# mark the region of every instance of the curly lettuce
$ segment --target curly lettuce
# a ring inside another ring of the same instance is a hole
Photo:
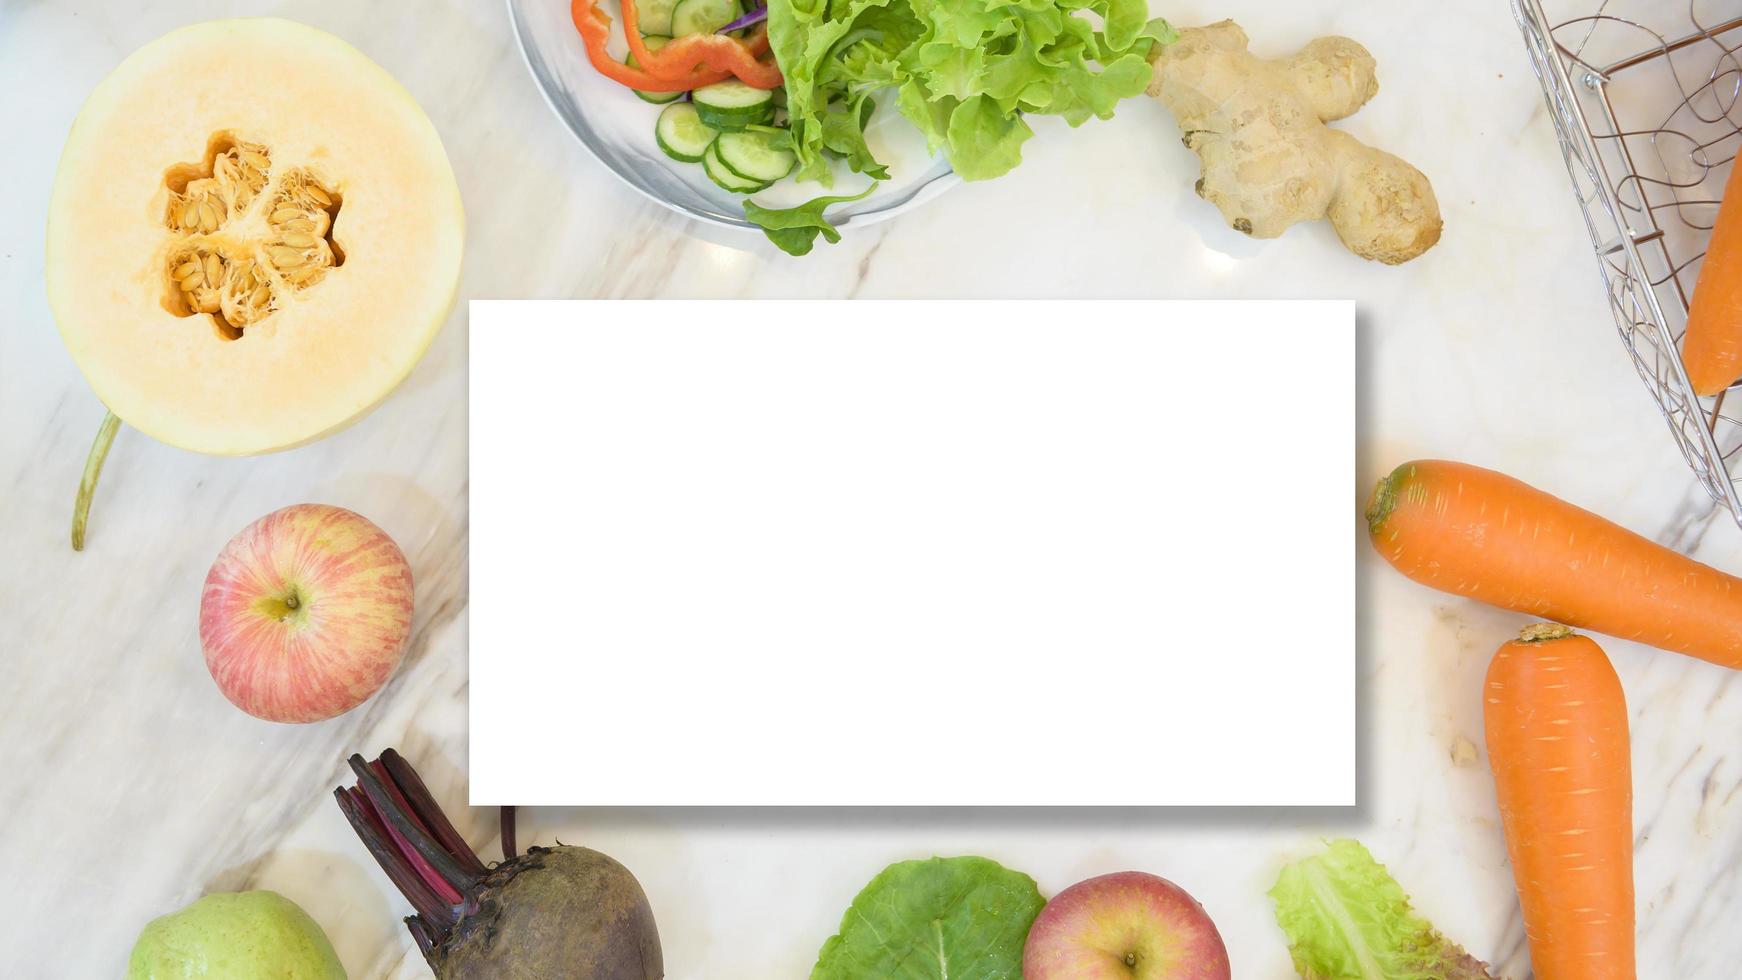
[[[1269,895],[1275,901],[1277,921],[1288,937],[1296,972],[1305,980],[1494,980],[1484,964],[1441,935],[1431,924],[1414,911],[1404,890],[1359,842],[1347,839],[1331,841],[1323,854],[1286,865]]]
[[[1147,18],[1147,0],[769,0],[768,28],[771,47],[782,72],[798,179],[830,184],[833,159],[845,160],[850,170],[881,180],[889,175],[867,146],[863,131],[878,98],[893,95],[899,113],[919,129],[933,152],[942,151],[961,178],[975,181],[1002,176],[1020,163],[1022,144],[1033,135],[1025,115],[1056,115],[1074,127],[1092,118],[1110,118],[1118,101],[1142,93],[1152,74],[1147,58],[1155,43],[1169,43],[1177,36],[1164,20]],[[752,221],[779,215],[785,211],[759,208]]]

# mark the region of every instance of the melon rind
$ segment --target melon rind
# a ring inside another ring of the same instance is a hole
[[[137,50],[96,87],[70,129],[51,198],[45,255],[48,298],[63,340],[98,397],[127,424],[171,445],[204,453],[238,455],[289,448],[340,430],[373,408],[409,374],[447,318],[457,295],[464,239],[464,215],[458,187],[438,134],[410,94],[383,69],[338,37],[292,21],[262,18],[206,22],[176,30]],[[206,316],[178,316],[164,306],[164,263],[177,238],[163,225],[168,168],[203,161],[209,138],[221,130],[270,145],[275,168],[307,164],[326,174],[344,198],[332,235],[345,250],[344,264],[236,340],[220,339]]]

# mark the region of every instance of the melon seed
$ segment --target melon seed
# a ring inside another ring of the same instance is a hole
[[[237,235],[225,240],[224,249],[237,257],[228,259],[212,245],[185,240],[165,265],[178,293],[166,303],[172,310],[218,315],[219,335],[233,340],[242,335],[242,328],[275,314],[280,286],[300,290],[322,280],[334,262],[324,239],[336,210],[335,197],[306,169],[288,168],[274,180],[268,172],[272,162],[269,148],[258,144],[231,142],[223,152],[214,156],[204,175],[171,190],[165,223],[175,235],[189,238],[232,231],[225,224],[253,213],[254,198],[271,192],[260,208],[270,232],[264,236]]]

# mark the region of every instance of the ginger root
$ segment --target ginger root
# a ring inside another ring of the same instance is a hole
[[[1374,59],[1358,42],[1342,37],[1320,37],[1288,59],[1264,60],[1249,53],[1246,33],[1231,20],[1182,31],[1177,40],[1152,53],[1154,75],[1147,92],[1167,105],[1184,135],[1184,144],[1201,158],[1198,194],[1216,206],[1234,229],[1259,238],[1274,238],[1297,222],[1328,217],[1345,246],[1359,256],[1393,265],[1417,257],[1439,240],[1442,224],[1437,201],[1426,176],[1404,161],[1323,124],[1353,114],[1378,91]]]

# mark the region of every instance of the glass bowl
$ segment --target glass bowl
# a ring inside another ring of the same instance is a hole
[[[654,142],[653,129],[660,106],[644,102],[625,87],[600,75],[590,64],[571,18],[568,0],[507,0],[508,11],[523,57],[549,105],[579,141],[625,183],[655,201],[685,215],[724,226],[756,230],[742,215],[741,196],[725,191],[709,181],[699,166],[666,158]],[[934,198],[960,182],[945,160],[926,152],[916,132],[893,109],[894,98],[885,98],[867,128],[867,140],[894,176],[864,199],[830,208],[829,220],[839,228],[859,227],[881,221]],[[848,174],[837,180],[834,190],[782,181],[754,198],[766,206],[791,206],[820,193],[849,194],[863,187],[863,177]]]

